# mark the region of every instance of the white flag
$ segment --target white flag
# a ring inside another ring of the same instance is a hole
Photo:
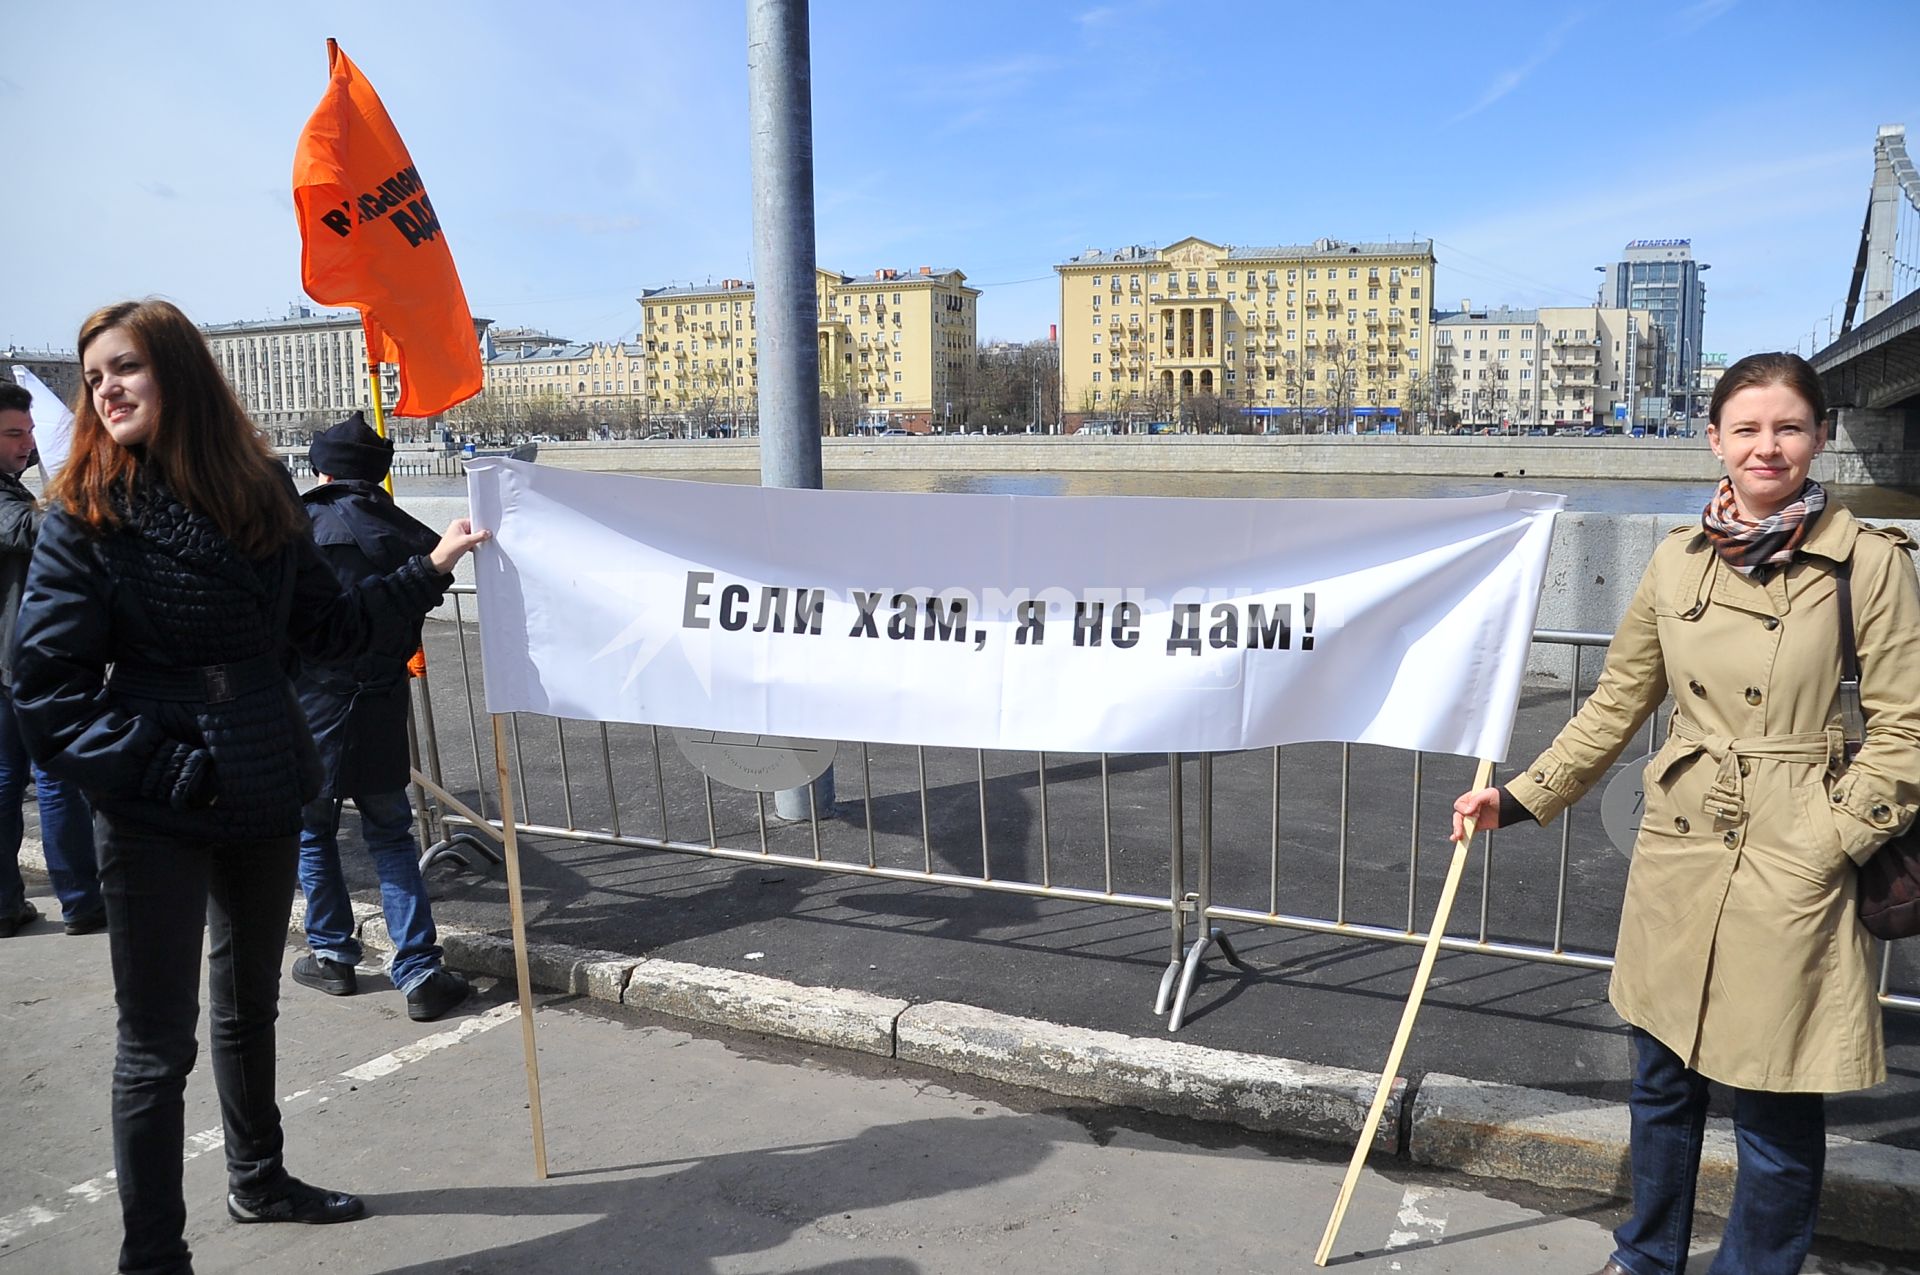
[[[26,368],[16,364],[11,369],[15,383],[29,390],[33,398],[31,412],[40,465],[48,477],[56,474],[66,458],[71,442],[73,414],[57,396]]]
[[[1503,759],[1525,667],[1558,496],[1527,493],[1435,500],[1076,498],[769,489],[576,472],[499,459],[468,467],[475,524],[495,532],[476,561],[488,709],[773,735],[1025,751],[1112,752],[1224,751],[1312,740],[1340,740]]]

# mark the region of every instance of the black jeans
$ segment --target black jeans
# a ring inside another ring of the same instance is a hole
[[[118,1017],[118,1042],[113,1084],[114,1157],[125,1229],[119,1271],[151,1275],[191,1271],[183,1198],[184,1086],[196,1060],[201,941],[208,934],[210,1044],[214,1078],[222,1112],[230,1190],[251,1194],[270,1192],[284,1182],[281,1121],[275,1095],[275,1019],[297,861],[297,835],[252,841],[198,842],[168,836],[103,813],[97,826],[102,891],[106,905]]]

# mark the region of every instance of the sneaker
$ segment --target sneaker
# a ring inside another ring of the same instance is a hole
[[[64,921],[64,932],[70,936],[84,935],[100,931],[107,926],[107,916],[104,906],[101,906]]]
[[[471,992],[470,985],[464,976],[444,968],[438,968],[406,994],[409,1017],[414,1021],[424,1022],[438,1019],[465,1001]]]
[[[13,915],[0,919],[0,938],[9,938],[42,917],[38,909],[31,901],[23,900],[18,909]]]
[[[310,952],[299,957],[292,968],[292,978],[296,983],[335,996],[347,996],[357,993],[357,976],[353,966],[320,957]]]
[[[312,1225],[330,1224],[355,1220],[365,1215],[365,1206],[360,1198],[349,1193],[324,1190],[289,1177],[283,1187],[274,1193],[257,1196],[228,1193],[227,1210],[234,1221],[244,1224],[263,1223],[296,1223]]]

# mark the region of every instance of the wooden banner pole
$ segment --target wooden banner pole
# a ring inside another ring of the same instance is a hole
[[[516,972],[537,1179],[548,1179],[528,955],[511,781],[502,713],[491,716],[502,824]]]
[[[1469,820],[1464,827],[1465,837],[1455,844],[1452,859],[1407,1001],[1375,1095],[1314,1261],[1316,1266],[1325,1267],[1387,1105],[1447,925],[1475,832],[1475,821]],[[1481,758],[1472,787],[1476,790],[1490,785],[1493,761]]]

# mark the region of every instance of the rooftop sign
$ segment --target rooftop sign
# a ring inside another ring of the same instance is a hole
[[[1635,249],[1681,247],[1690,247],[1691,239],[1683,238],[1668,238],[1664,239],[1641,239],[1629,242],[1625,247],[1630,250]]]

